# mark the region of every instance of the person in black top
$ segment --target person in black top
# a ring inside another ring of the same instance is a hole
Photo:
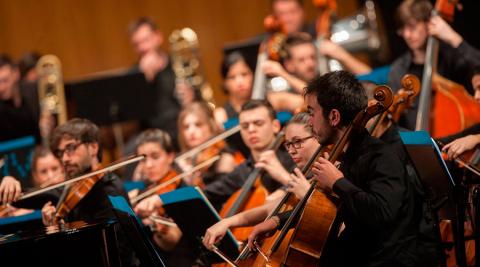
[[[365,130],[355,133],[347,145],[345,153],[340,157],[341,164],[339,170],[325,158],[319,158],[313,165],[313,178],[318,180],[320,188],[329,192],[333,191],[341,200],[337,216],[344,224],[344,228],[330,244],[330,254],[325,255],[328,266],[413,266],[415,259],[415,246],[418,218],[415,218],[415,203],[413,186],[407,177],[405,167],[397,155],[383,142],[371,136]],[[354,118],[367,104],[367,97],[361,85],[352,74],[344,71],[338,71],[326,74],[308,84],[305,96],[314,134],[321,145],[331,145],[338,141]],[[249,238],[250,246],[256,237],[277,228],[285,222],[291,212],[286,212],[270,219],[256,226]]]
[[[154,20],[148,17],[142,17],[130,23],[129,28],[130,40],[135,51],[138,56],[138,63],[133,69],[144,73],[146,79],[156,91],[158,101],[156,107],[156,115],[143,123],[142,128],[158,128],[167,131],[174,140],[175,145],[177,146],[176,138],[178,134],[176,126],[177,118],[180,111],[181,107],[190,103],[194,100],[196,96],[194,90],[189,86],[184,83],[177,83],[175,74],[168,54],[161,49],[164,37]]]
[[[239,117],[241,136],[251,153],[251,157],[249,158],[232,172],[226,175],[220,176],[216,181],[211,183],[205,187],[204,191],[207,197],[218,210],[234,192],[240,189],[254,168],[257,161],[262,160],[262,153],[268,153],[267,148],[275,141],[275,134],[279,132],[280,128],[280,123],[275,118],[275,113],[272,106],[266,101],[258,100],[251,100],[243,105]],[[283,185],[267,174],[262,177],[261,182],[270,194]],[[293,161],[286,151],[279,149],[276,154],[282,164],[288,171],[292,169],[294,165]]]
[[[39,113],[38,98],[35,88],[21,86],[19,72],[17,67],[9,57],[5,55],[0,55],[0,137],[0,141],[4,141],[31,135],[35,137],[37,142],[40,142],[39,119]]]
[[[100,168],[101,156],[101,149],[99,143],[99,139],[98,127],[86,119],[72,119],[56,128],[52,134],[51,138],[50,147],[52,151],[61,161],[64,167],[66,178],[70,179]],[[119,178],[114,173],[106,173],[93,187],[68,215],[65,221],[82,220],[89,221],[103,219],[113,219],[115,217],[108,199],[108,195],[117,196],[124,196],[127,200],[128,197]],[[42,218],[44,223],[48,225],[52,223],[55,211],[55,207],[49,202],[42,208]]]
[[[472,93],[473,91],[468,80],[471,68],[480,63],[480,52],[470,45],[439,16],[430,17],[432,6],[430,2],[426,0],[416,1],[410,0],[406,0],[398,7],[396,16],[399,26],[398,33],[405,41],[410,50],[404,54],[393,62],[388,78],[388,84],[392,89],[397,90],[401,87],[401,80],[404,75],[408,73],[413,74],[422,79],[423,70],[425,59],[427,39],[429,35],[436,37],[441,41],[440,43],[437,70],[438,73],[446,78],[466,86],[467,90]],[[400,126],[413,130],[415,125],[418,101],[417,97],[414,107],[406,113],[399,123]]]

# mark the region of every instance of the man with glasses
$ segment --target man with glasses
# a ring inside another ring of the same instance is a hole
[[[98,127],[91,122],[85,119],[73,119],[58,127],[53,131],[50,144],[50,148],[63,164],[67,179],[71,179],[95,170],[100,169],[101,155],[101,148],[99,144],[99,136]],[[128,199],[127,195],[119,178],[114,173],[105,173],[103,176],[69,213],[65,219],[67,221],[81,220],[90,221],[94,220],[115,218],[108,199],[109,195],[117,196],[120,195]],[[49,201],[42,209],[42,219],[45,225],[51,225],[55,223],[55,215],[56,209]]]
[[[266,163],[268,157],[270,164],[275,164],[275,167],[269,169],[265,168],[267,172],[261,179],[262,184],[270,194],[286,183],[282,179],[276,178],[284,172],[288,174],[287,170],[291,170],[294,164],[291,158],[285,150],[280,149],[276,152],[268,151],[268,147],[274,142],[275,136],[280,130],[280,124],[276,117],[272,106],[267,101],[257,100],[251,100],[242,106],[239,116],[240,131],[242,139],[251,152],[251,157],[229,174],[222,176],[216,181],[208,185],[204,190],[207,197],[218,210],[234,192],[240,189],[248,177],[255,167],[265,167],[262,162]]]
[[[425,61],[427,40],[429,36],[433,36],[441,40],[439,48],[437,72],[441,75],[449,79],[464,85],[469,91],[473,93],[469,80],[473,66],[480,64],[480,52],[471,46],[439,16],[431,16],[432,4],[427,0],[413,1],[415,0],[404,0],[397,9],[396,19],[399,27],[398,34],[403,38],[409,49],[407,52],[393,62],[388,78],[389,85],[393,90],[397,90],[401,88],[401,80],[404,75],[408,73],[413,74],[421,79]],[[415,125],[417,110],[415,105],[413,109],[409,110],[404,118],[400,121],[400,125],[406,128],[413,130]],[[417,104],[419,98],[416,98]]]

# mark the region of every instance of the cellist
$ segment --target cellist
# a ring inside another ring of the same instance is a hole
[[[297,113],[285,126],[285,147],[295,162],[297,168],[299,168],[303,168],[309,159],[315,152],[319,145],[312,133],[308,123],[308,114],[304,113]],[[274,207],[277,201],[273,200],[253,209],[247,210],[230,217],[224,219],[207,229],[203,239],[203,243],[206,247],[211,249],[213,244],[221,240],[229,228],[248,226],[252,226],[264,220]],[[309,186],[309,182],[305,178],[298,169],[296,169],[295,174],[290,175],[288,173],[282,176],[289,181],[286,187],[287,191],[294,193],[299,199],[303,197],[308,190]],[[265,167],[267,171],[276,167],[274,164],[266,164],[262,162],[261,165]]]
[[[204,191],[207,197],[216,208],[220,209],[221,207],[234,192],[240,189],[250,173],[254,169],[254,165],[260,158],[261,154],[265,152],[270,144],[274,142],[275,134],[279,132],[280,128],[280,123],[275,117],[275,112],[272,106],[267,101],[259,100],[251,100],[243,105],[239,115],[240,131],[243,140],[251,152],[251,157],[234,169],[231,173],[221,176],[215,181],[205,187]],[[283,185],[269,175],[264,175],[260,181],[270,194]],[[291,158],[285,150],[278,150],[276,154],[281,164],[288,170],[292,168],[294,164]]]
[[[413,1],[415,0],[404,0],[398,8],[396,16],[398,27],[398,34],[403,38],[409,49],[409,51],[404,54],[393,62],[388,79],[388,85],[393,89],[401,88],[401,79],[405,74],[410,73],[415,75],[421,79],[423,74],[423,67],[425,62],[427,38],[431,35],[437,38],[441,41],[439,49],[438,66],[437,72],[446,78],[466,86],[469,91],[472,92],[468,79],[471,68],[475,65],[480,64],[480,52],[470,45],[439,16],[431,16],[432,4],[427,0]],[[399,125],[411,130],[415,128],[417,110],[414,106],[401,120]]]
[[[384,143],[372,137],[365,130],[354,136],[347,144],[339,169],[325,158],[319,158],[313,165],[313,177],[324,191],[336,193],[341,202],[336,219],[344,223],[340,231],[330,244],[330,254],[326,255],[327,266],[413,266],[415,261],[416,221],[414,193],[406,175],[405,167],[396,154],[389,149]],[[357,114],[367,106],[367,98],[361,85],[352,74],[344,71],[339,71],[326,74],[313,81],[307,86],[305,95],[312,131],[321,145],[331,145],[337,142]],[[272,231],[285,222],[289,212],[285,212],[256,226],[249,238],[249,246],[253,247],[252,242],[256,237]]]

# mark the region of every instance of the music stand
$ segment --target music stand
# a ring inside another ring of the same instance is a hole
[[[236,42],[225,44],[223,49],[224,57],[234,52],[240,52],[244,58],[247,64],[253,72],[255,72],[260,45],[264,39],[266,35],[259,35],[261,36],[250,38],[251,39]]]
[[[448,200],[452,200],[452,194],[457,186],[446,164],[436,143],[429,135],[427,131],[418,131],[416,132],[399,132],[406,149],[410,158],[423,186],[425,193],[425,197],[427,204],[430,208],[435,225],[438,242],[438,254],[440,258],[440,266],[446,266],[446,261],[444,249],[442,245],[440,230],[439,225],[438,211]],[[463,250],[463,255],[465,255],[465,247],[461,246],[463,238],[463,221],[456,223],[452,219],[452,227],[458,230],[458,226],[462,225],[461,236],[454,233],[457,262],[462,262],[466,258],[461,256]]]
[[[163,207],[168,215],[172,218],[181,230],[184,236],[193,244],[197,244],[203,251],[207,250],[203,246],[201,239],[208,228],[219,221],[221,218],[203,193],[198,187],[185,187],[160,195],[160,197],[163,203]],[[231,232],[227,230],[227,233],[218,246],[219,250],[225,254],[231,259],[237,259],[239,252],[239,248],[236,240]],[[224,262],[221,258],[212,252],[208,252],[207,256],[210,263]]]
[[[135,214],[124,197],[120,196],[109,196],[109,199],[113,207],[113,210],[123,230],[127,235],[128,238],[143,266],[165,266],[161,258],[145,232],[143,230],[141,221]]]
[[[155,116],[155,105],[157,102],[157,96],[156,92],[145,80],[143,73],[139,72],[132,72],[119,75],[112,75],[92,78],[74,82],[69,82],[65,84],[66,94],[68,101],[73,103],[74,111],[72,115],[76,117],[86,118],[98,125],[111,125],[115,123],[132,120],[146,119]]]

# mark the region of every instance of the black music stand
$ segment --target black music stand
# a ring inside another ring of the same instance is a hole
[[[109,199],[113,207],[113,210],[122,228],[134,249],[136,254],[143,266],[165,266],[160,256],[151,242],[147,235],[143,230],[141,221],[136,216],[124,197],[120,196],[109,196]]]
[[[224,57],[234,52],[239,52],[245,58],[246,62],[253,72],[255,72],[260,45],[264,39],[265,39],[266,35],[259,35],[261,36],[254,37],[247,40],[240,41],[231,43],[225,44],[223,49]]]
[[[98,77],[83,80],[74,82],[69,82],[65,84],[66,94],[68,101],[72,103],[74,110],[72,115],[76,117],[86,118],[98,125],[111,125],[115,123],[132,120],[146,119],[155,116],[155,106],[158,97],[155,91],[146,81],[142,72],[129,72],[123,74]]]
[[[220,257],[213,253],[206,250],[202,243],[202,238],[208,228],[219,221],[220,217],[203,193],[198,187],[185,187],[160,195],[160,197],[163,203],[163,207],[168,215],[172,218],[181,230],[183,234],[187,239],[198,247],[209,263],[225,262]],[[226,231],[228,232],[218,246],[219,250],[221,251],[231,259],[237,259],[239,252],[239,248],[236,240],[230,231]]]
[[[453,195],[457,191],[457,186],[445,162],[442,158],[440,150],[435,142],[426,131],[418,131],[416,132],[400,132],[401,138],[423,186],[427,205],[431,211],[437,237],[438,244],[437,248],[440,259],[440,266],[446,266],[446,258],[443,245],[441,239],[439,224],[439,217],[438,212],[445,204],[450,203],[458,196]],[[463,221],[461,216],[459,216],[461,208],[457,207],[457,221],[452,217],[452,225],[454,235],[457,263],[462,266],[461,262],[466,262],[463,229]],[[461,226],[461,235],[458,234]]]

